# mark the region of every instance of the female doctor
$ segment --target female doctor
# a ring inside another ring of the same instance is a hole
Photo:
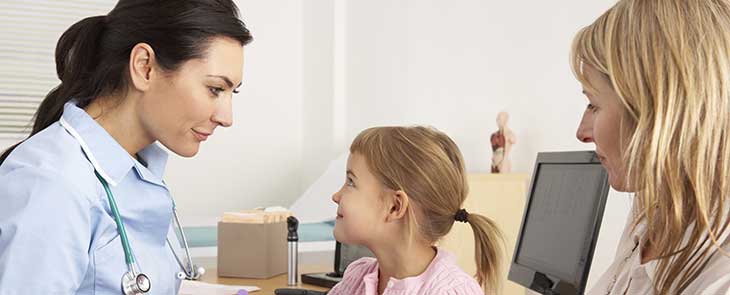
[[[108,15],[86,18],[73,25],[61,36],[56,48],[56,70],[62,83],[48,94],[38,109],[31,136],[21,143],[4,152],[0,159],[0,294],[177,294],[181,278],[198,276],[189,259],[178,260],[171,249],[178,246],[174,239],[166,240],[175,227],[174,202],[163,179],[167,155],[157,142],[184,158],[194,156],[202,143],[220,126],[227,127],[232,125],[232,96],[242,82],[243,46],[253,38],[239,18],[237,9],[232,0],[120,0]]]

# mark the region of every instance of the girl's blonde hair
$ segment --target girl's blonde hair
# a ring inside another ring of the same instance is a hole
[[[424,239],[433,244],[450,231],[456,216],[468,194],[468,188],[462,156],[457,146],[447,135],[432,128],[420,127],[377,127],[364,130],[354,139],[349,152],[361,154],[366,160],[368,167],[382,184],[389,189],[404,191],[412,202],[416,204],[418,212],[413,211],[413,206],[408,207],[408,225],[412,238],[416,232]],[[499,288],[499,278],[502,255],[502,236],[496,224],[490,219],[479,214],[469,213],[468,222],[473,230],[475,241],[475,257],[477,269],[476,278],[480,285],[491,293],[496,293]]]
[[[659,256],[654,287],[658,294],[680,294],[699,274],[715,251],[721,251],[719,237],[728,230],[727,197],[730,172],[730,41],[730,2],[722,0],[622,0],[575,37],[571,55],[573,71],[582,83],[591,87],[582,71],[582,66],[590,65],[606,76],[619,96],[624,108],[622,130],[628,139],[624,146],[623,156],[628,168],[629,187],[635,187],[638,213],[634,222],[646,221],[649,241]]]

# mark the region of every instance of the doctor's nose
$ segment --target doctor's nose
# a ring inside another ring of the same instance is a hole
[[[232,98],[228,97],[220,100],[220,104],[216,108],[216,109],[211,118],[212,121],[223,127],[228,127],[232,126]]]

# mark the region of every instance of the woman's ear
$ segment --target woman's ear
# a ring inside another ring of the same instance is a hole
[[[130,86],[140,91],[146,91],[150,86],[150,82],[153,75],[155,60],[155,53],[151,46],[145,43],[139,43],[134,46],[130,53],[129,68],[129,72],[132,84]]]
[[[387,198],[389,199],[389,206],[387,215],[386,220],[388,222],[402,220],[406,216],[408,212],[409,202],[409,197],[404,191],[400,190],[396,191],[394,190],[390,190],[386,193],[388,194]]]

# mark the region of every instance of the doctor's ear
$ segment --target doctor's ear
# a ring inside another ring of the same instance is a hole
[[[409,203],[409,197],[404,191],[400,190],[397,191],[393,190],[389,190],[386,193],[389,200],[388,204],[389,206],[386,221],[395,221],[403,219],[407,215],[408,211]]]
[[[144,91],[149,89],[151,80],[158,69],[155,67],[156,63],[154,51],[151,46],[145,43],[139,43],[134,46],[130,53],[129,68],[129,72],[132,84],[130,86],[140,91]]]

